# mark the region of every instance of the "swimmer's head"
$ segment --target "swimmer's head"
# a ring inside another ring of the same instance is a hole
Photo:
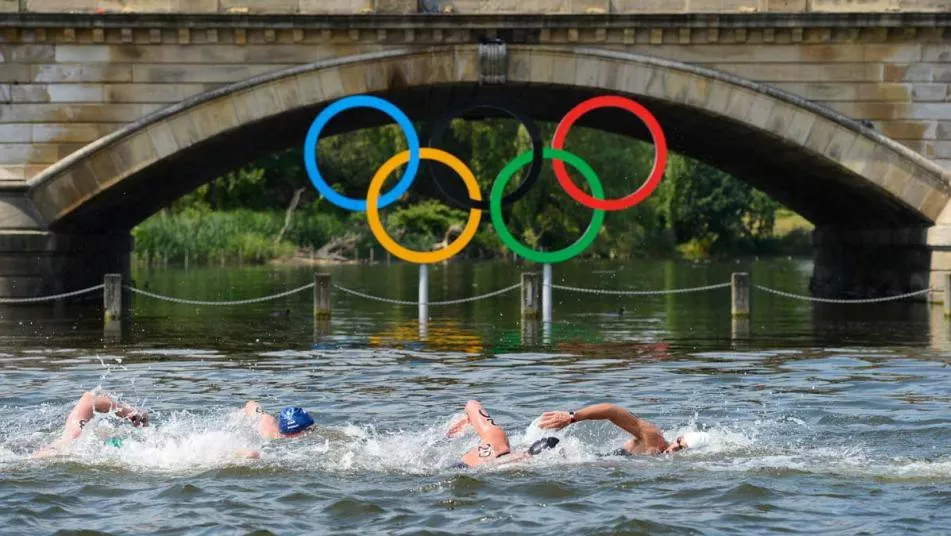
[[[280,411],[278,421],[280,433],[284,435],[292,435],[300,433],[306,430],[315,424],[310,415],[303,409],[299,407],[286,407]]]
[[[709,444],[709,437],[707,433],[703,432],[690,432],[678,437],[673,444],[672,442],[664,452],[666,453],[670,453],[689,448],[699,448]]]

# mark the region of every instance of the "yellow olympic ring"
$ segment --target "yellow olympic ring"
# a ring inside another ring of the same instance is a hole
[[[482,211],[478,209],[472,209],[465,227],[460,236],[446,247],[436,251],[422,252],[408,249],[395,242],[387,233],[380,220],[378,205],[381,190],[387,178],[400,166],[409,162],[411,152],[407,150],[396,155],[386,162],[376,173],[370,182],[366,203],[367,220],[371,231],[378,241],[388,252],[405,261],[420,264],[432,264],[447,260],[462,251],[474,237],[480,224]],[[475,201],[482,201],[478,183],[472,171],[460,160],[452,154],[433,148],[420,148],[420,156],[421,160],[432,160],[446,165],[458,174],[466,185],[468,195]]]

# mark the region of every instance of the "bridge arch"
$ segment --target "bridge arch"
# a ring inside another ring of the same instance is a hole
[[[633,96],[648,106],[666,128],[672,149],[708,162],[755,185],[819,225],[842,229],[925,228],[935,223],[951,195],[951,175],[925,157],[837,113],[781,91],[730,75],[651,57],[599,49],[563,49],[540,46],[510,46],[507,83],[480,87],[478,47],[467,45],[355,55],[288,69],[217,89],[152,114],[77,151],[28,181],[28,194],[38,212],[37,225],[58,233],[99,233],[127,229],[205,181],[268,152],[302,142],[308,125],[320,108],[341,96],[375,92],[395,101],[414,119],[426,119],[454,101],[468,100],[475,91],[501,93],[534,118],[556,120],[581,99],[602,92]],[[647,133],[635,119],[615,121],[616,114],[591,114],[586,125],[643,138]],[[379,118],[369,113],[336,128],[354,129],[369,126]]]

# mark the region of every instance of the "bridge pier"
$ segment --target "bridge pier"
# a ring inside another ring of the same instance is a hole
[[[76,234],[62,234],[40,231],[0,231],[0,297],[35,297],[77,290],[101,284],[105,273],[119,273],[129,276],[130,257],[133,241],[129,233],[84,235]]]
[[[817,228],[813,234],[815,269],[809,286],[814,296],[827,298],[871,298],[892,296],[929,288],[937,289],[927,296],[928,301],[942,301],[943,275],[951,270],[951,227],[939,226],[928,228],[882,229],[872,230],[851,230],[832,228]]]

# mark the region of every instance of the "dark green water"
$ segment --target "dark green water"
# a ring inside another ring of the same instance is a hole
[[[951,396],[949,327],[937,309],[918,303],[855,306],[811,304],[754,292],[752,321],[735,335],[729,312],[729,289],[694,294],[624,298],[555,292],[555,322],[550,331],[520,324],[517,292],[466,305],[431,308],[429,322],[421,327],[415,308],[374,303],[336,292],[331,323],[314,327],[309,292],[267,304],[227,308],[166,304],[137,296],[123,336],[103,340],[98,308],[75,306],[3,308],[0,325],[0,531],[23,535],[86,530],[107,533],[546,533],[679,534],[948,532],[951,528]],[[621,445],[625,435],[603,423],[580,423],[558,433],[560,448],[530,462],[489,470],[463,471],[451,467],[477,439],[446,440],[444,427],[471,397],[483,401],[519,448],[542,434],[530,424],[541,412],[605,401],[618,403],[663,427],[669,440],[686,431],[707,430],[710,446],[669,456],[637,458],[597,457]],[[812,264],[798,259],[714,264],[650,262],[556,266],[557,284],[616,289],[682,288],[726,282],[733,271],[749,271],[755,283],[806,294]],[[311,269],[261,268],[137,271],[136,284],[153,292],[196,299],[240,299],[286,290],[311,281]],[[84,390],[97,388],[151,410],[152,426],[142,430],[99,416],[63,458],[34,460],[31,453],[57,436],[70,407]],[[484,293],[517,282],[525,266],[494,263],[441,266],[431,269],[430,299],[442,300]],[[302,440],[264,444],[234,411],[252,397],[273,412],[290,403],[310,409],[321,427]],[[413,301],[416,295],[416,267],[395,265],[329,267],[336,283],[376,295]],[[238,448],[261,449],[261,461],[238,461],[230,456]],[[124,438],[122,449],[103,447],[103,436]]]

